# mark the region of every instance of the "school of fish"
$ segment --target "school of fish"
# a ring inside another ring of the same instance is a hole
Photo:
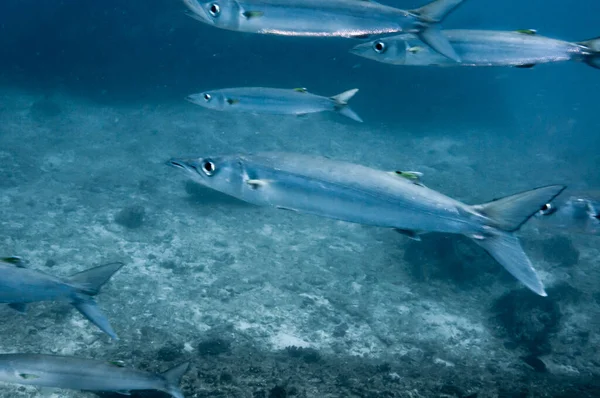
[[[600,195],[588,192],[569,193],[562,184],[539,187],[481,204],[467,205],[424,185],[421,172],[415,171],[378,170],[363,164],[354,164],[306,154],[258,151],[249,153],[205,154],[190,158],[173,158],[165,162],[199,184],[252,204],[303,213],[355,223],[392,229],[409,238],[419,240],[422,233],[437,232],[465,235],[480,246],[521,283],[537,295],[546,296],[544,285],[515,234],[530,219],[541,228],[600,236]],[[372,1],[349,0],[183,0],[190,16],[203,23],[221,29],[248,33],[321,38],[338,37],[364,40],[348,49],[353,54],[382,63],[417,66],[486,66],[527,68],[550,62],[575,61],[600,69],[600,39],[571,42],[544,37],[531,28],[509,31],[475,30],[443,30],[439,24],[465,0],[437,0],[413,10],[402,10]],[[43,354],[0,354],[0,382],[92,391],[109,391],[127,394],[136,390],[158,390],[177,398],[185,397],[177,385],[190,366],[186,361],[159,375],[124,367],[122,363]],[[67,278],[56,277],[28,267],[22,257],[0,257],[0,302],[24,313],[28,304],[46,301],[69,302],[90,322],[112,339],[119,338],[94,300],[103,285],[124,266],[120,262],[93,267]],[[319,112],[334,112],[358,122],[364,121],[347,104],[359,90],[354,88],[330,97],[314,94],[303,88],[234,87],[230,88],[211,88],[189,95],[186,100],[209,110],[236,113],[251,113],[301,116]]]

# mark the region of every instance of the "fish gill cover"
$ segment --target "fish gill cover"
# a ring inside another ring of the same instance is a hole
[[[468,204],[479,204],[539,186],[561,183],[584,193],[598,189],[600,72],[575,60],[527,68],[406,66],[382,64],[350,53],[352,47],[378,38],[310,38],[242,33],[208,26],[184,15],[190,9],[181,1],[2,0],[0,10],[0,257],[21,256],[23,266],[64,280],[87,268],[115,262],[126,263],[94,297],[120,339],[112,342],[67,303],[32,303],[25,314],[2,307],[0,352],[56,354],[105,360],[157,374],[190,359],[192,368],[180,385],[185,396],[261,397],[508,397],[513,396],[594,397],[600,395],[598,354],[600,302],[598,236],[579,234],[550,218],[533,217],[517,234],[549,296],[543,298],[527,290],[470,239],[450,234],[410,234],[255,206],[187,179],[164,163],[170,158],[193,159],[201,156],[272,151],[316,155],[391,172],[402,170],[419,172],[418,183]],[[590,0],[572,2],[467,0],[443,21],[442,29],[535,30],[535,34],[576,44],[599,36],[600,3]],[[241,87],[306,88],[307,92],[328,98],[356,87],[360,90],[349,103],[365,122],[360,124],[329,111],[307,115],[214,112],[183,100],[194,92]],[[3,384],[0,397],[44,397],[44,390]],[[391,0],[384,4],[408,11],[423,6],[423,2]],[[270,183],[247,176],[257,192]],[[60,397],[83,397],[84,392],[63,390]],[[247,9],[255,22],[266,15]],[[25,376],[21,381],[28,385],[38,378]]]

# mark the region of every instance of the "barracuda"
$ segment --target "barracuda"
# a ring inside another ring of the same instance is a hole
[[[573,61],[584,62],[595,68],[600,68],[600,39],[594,39],[575,43],[550,38],[539,35],[533,30],[528,29],[515,31],[459,30],[445,30],[441,32],[446,37],[461,59],[460,63],[454,62],[432,50],[414,34],[405,34],[383,38],[355,46],[350,52],[356,55],[383,63],[412,66],[508,66],[528,68],[538,64],[565,61]]]
[[[228,112],[244,112],[270,114],[297,115],[302,115],[327,111],[333,111],[359,122],[363,120],[346,104],[355,95],[358,89],[349,90],[332,97],[326,97],[313,94],[302,88],[292,89],[285,89],[258,87],[245,87],[243,88],[231,88],[208,91],[190,95],[186,99],[190,102],[209,109]]]
[[[111,391],[127,395],[134,390],[156,390],[165,392],[176,398],[185,398],[178,386],[181,378],[189,368],[189,363],[183,363],[160,374],[146,372],[124,367],[118,362],[110,362],[72,357],[37,354],[0,354],[0,381],[11,383],[48,387],[93,391]]]
[[[206,24],[219,28],[235,31],[288,36],[338,37],[357,38],[403,32],[415,33],[426,43],[436,51],[457,62],[459,58],[439,29],[439,23],[464,0],[436,0],[420,8],[410,11],[398,9],[371,1],[351,0],[183,0],[193,18]]]
[[[418,178],[408,178],[397,172],[386,172],[351,163],[336,161],[325,158],[287,153],[263,153],[254,155],[235,155],[186,159],[171,159],[168,164],[183,171],[194,180],[208,187],[253,204],[281,208],[350,222],[395,229],[408,236],[417,239],[420,234],[428,232],[440,232],[462,234],[471,238],[486,250],[515,277],[539,295],[546,295],[543,285],[514,233],[546,203],[558,195],[566,187],[559,185],[542,187],[480,205],[469,206],[424,186]],[[412,176],[418,173],[408,172]]]
[[[93,297],[99,293],[100,289],[124,264],[120,263],[113,263],[100,266],[75,274],[68,279],[62,279],[31,269],[25,268],[22,261],[19,257],[6,257],[0,259],[0,303],[7,303],[11,308],[25,313],[27,304],[36,302],[49,301],[68,301],[89,320],[105,333],[114,339],[118,339],[108,320],[99,309]]]

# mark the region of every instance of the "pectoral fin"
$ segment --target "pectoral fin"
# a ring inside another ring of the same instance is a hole
[[[9,307],[21,313],[25,313],[27,310],[27,304],[23,303],[12,303],[8,304]]]
[[[245,182],[249,185],[254,189],[256,189],[267,185],[272,181],[267,180],[255,179],[249,179]]]
[[[226,101],[229,105],[233,105],[239,103],[240,101],[236,99],[229,98],[228,97]]]
[[[536,65],[534,64],[524,64],[520,65],[517,65],[515,66],[516,68],[529,69],[534,67]]]

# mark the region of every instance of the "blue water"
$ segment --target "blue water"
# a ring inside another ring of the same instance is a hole
[[[600,71],[576,62],[540,65],[531,69],[402,67],[375,63],[346,52],[359,40],[290,38],[243,34],[212,28],[187,17],[182,1],[3,0],[0,4],[0,255],[20,255],[37,269],[62,277],[113,260],[127,263],[97,298],[122,340],[112,343],[66,304],[36,304],[24,317],[7,308],[0,309],[0,352],[38,352],[126,360],[129,366],[159,371],[188,358],[194,366],[183,381],[186,397],[409,397],[449,396],[472,397],[600,397],[598,344],[600,308],[598,238],[528,224],[522,231],[524,246],[549,290],[549,297],[541,301],[518,285],[501,267],[468,241],[435,234],[416,243],[393,232],[251,206],[193,184],[162,163],[173,156],[273,150],[318,154],[387,170],[422,170],[426,185],[467,203],[478,203],[545,184],[566,184],[571,189],[591,191],[598,189]],[[548,37],[579,41],[600,36],[599,2],[469,0],[449,16],[443,27],[509,30],[531,28]],[[303,87],[327,97],[355,87],[361,89],[350,105],[366,122],[361,125],[329,112],[304,118],[214,113],[183,101],[184,96],[207,89],[238,86]],[[0,397],[48,397],[46,390],[1,386]],[[406,9],[422,5],[411,0],[385,3]],[[140,225],[117,221],[141,211]],[[546,372],[534,371],[531,357],[545,362]],[[60,396],[84,397],[82,392],[60,392]]]

